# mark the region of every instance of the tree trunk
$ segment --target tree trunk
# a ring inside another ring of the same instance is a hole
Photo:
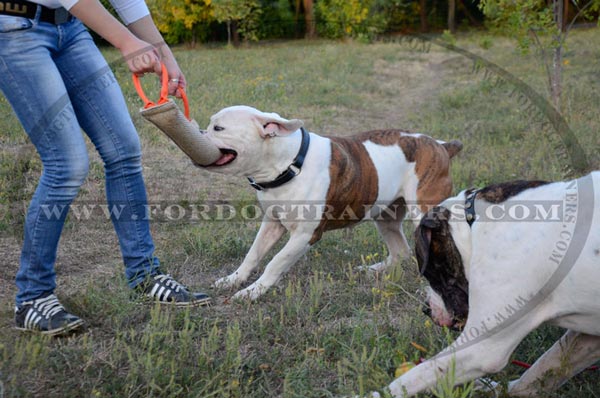
[[[227,27],[227,32],[228,42],[227,40],[228,46],[231,46],[231,20],[228,19],[226,23]]]
[[[558,32],[555,38],[557,44],[555,46],[553,50],[552,69],[550,79],[550,89],[552,101],[555,108],[560,111],[560,99],[562,91],[562,68],[563,64],[562,55],[562,41],[563,39],[562,30],[564,26],[564,0],[553,0],[553,5],[554,19]]]
[[[299,32],[298,23],[299,25],[299,18],[301,10],[301,0],[295,0],[295,37],[298,38],[300,37]]]
[[[240,39],[238,27],[238,22],[237,20],[233,20],[231,26],[232,24],[232,34],[233,44],[236,48],[237,47],[240,45]]]
[[[480,25],[480,21],[477,20],[473,14],[469,11],[468,7],[464,4],[464,0],[458,0],[458,8],[461,9],[473,25],[476,26]]]
[[[449,0],[448,5],[448,29],[451,33],[455,33],[456,31],[456,0]]]
[[[304,11],[305,15],[306,27],[306,38],[314,38],[316,35],[316,25],[314,17],[314,4],[313,0],[303,0]]]
[[[562,31],[565,32],[566,32],[568,24],[569,4],[569,0],[564,0],[564,8],[562,26]]]
[[[553,104],[556,109],[560,111],[561,102],[562,86],[562,45],[557,45],[553,51],[553,66],[551,80],[551,95]]]
[[[195,48],[197,44],[197,32],[194,30],[193,30],[191,42],[191,48]]]
[[[423,33],[427,32],[428,30],[427,12],[426,5],[426,0],[420,0],[419,4],[420,24],[420,31]]]

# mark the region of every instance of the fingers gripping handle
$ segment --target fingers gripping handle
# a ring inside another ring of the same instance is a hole
[[[132,75],[134,86],[138,94],[144,103],[144,109],[146,109],[169,102],[168,95],[168,85],[169,79],[168,72],[164,63],[161,63],[161,87],[159,100],[156,102],[151,102],[145,94],[141,85],[141,82],[138,75],[134,74]],[[190,112],[188,99],[184,89],[180,87],[176,90],[180,93],[184,108],[184,114],[187,119],[191,121]]]
[[[149,100],[142,90],[139,77],[134,74],[133,79],[136,90],[144,103],[144,107],[140,111],[141,116],[156,126],[174,142],[178,145],[180,149],[190,157],[195,164],[206,166],[213,164],[222,156],[221,152],[217,146],[204,134],[199,129],[198,124],[189,117],[189,104],[186,96],[184,90],[179,89],[181,94],[184,106],[184,115],[174,102],[168,98],[168,74],[164,65],[162,65],[161,81],[162,79],[160,98],[156,103]]]

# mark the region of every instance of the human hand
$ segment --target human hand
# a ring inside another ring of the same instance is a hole
[[[162,60],[166,67],[168,72],[169,78],[168,90],[170,95],[177,96],[175,97],[181,98],[181,90],[185,90],[187,83],[185,77],[183,73],[180,69],[174,57],[170,56],[165,56]]]
[[[161,74],[161,68],[160,59],[157,51],[154,46],[132,35],[123,46],[119,48],[131,72],[136,75],[140,76],[146,73],[155,72],[159,77]]]

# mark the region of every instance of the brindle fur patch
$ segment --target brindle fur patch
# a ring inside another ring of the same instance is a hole
[[[330,185],[326,199],[326,205],[333,211],[329,211],[313,234],[310,245],[319,240],[325,231],[342,228],[360,221],[365,215],[367,208],[376,202],[378,191],[378,178],[376,169],[363,143],[369,141],[382,146],[400,146],[408,162],[415,162],[415,172],[419,181],[416,194],[416,199],[423,212],[443,201],[451,194],[452,184],[449,172],[450,159],[463,147],[459,141],[454,141],[441,145],[431,137],[411,134],[401,130],[375,130],[357,134],[349,138],[331,137],[332,155],[330,170]]]
[[[484,188],[479,191],[476,196],[477,199],[483,199],[491,203],[501,203],[512,197],[517,195],[525,190],[542,186],[550,182],[539,180],[530,181],[522,180],[515,180],[517,181],[507,182],[491,185]]]
[[[378,189],[378,177],[375,167],[362,142],[358,140],[331,137],[332,152],[331,156],[330,177],[331,181],[326,198],[326,205],[328,209],[320,224],[314,232],[310,242],[311,245],[318,241],[325,231],[342,228],[358,222],[366,215],[366,207],[373,205],[377,199]]]
[[[420,273],[427,279],[432,289],[441,296],[447,309],[453,314],[454,326],[459,327],[464,324],[468,316],[469,303],[468,296],[468,284],[462,259],[450,232],[448,221],[450,217],[450,211],[443,207],[435,207],[424,216],[415,232],[415,250]]]

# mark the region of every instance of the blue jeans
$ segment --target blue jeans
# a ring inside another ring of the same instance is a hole
[[[159,265],[149,228],[147,213],[147,199],[142,174],[140,142],[117,81],[83,24],[76,19],[60,25],[39,22],[39,17],[32,19],[0,15],[0,89],[8,99],[31,141],[35,146],[43,164],[43,172],[27,212],[25,224],[24,240],[16,282],[18,290],[16,298],[17,305],[54,291],[56,285],[54,266],[59,239],[69,207],[88,173],[89,162],[82,130],[86,132],[104,162],[108,206],[122,211],[113,213],[111,219],[117,234],[125,266],[125,272],[130,287],[134,287],[148,275],[157,273]],[[81,257],[80,262],[90,261]]]

